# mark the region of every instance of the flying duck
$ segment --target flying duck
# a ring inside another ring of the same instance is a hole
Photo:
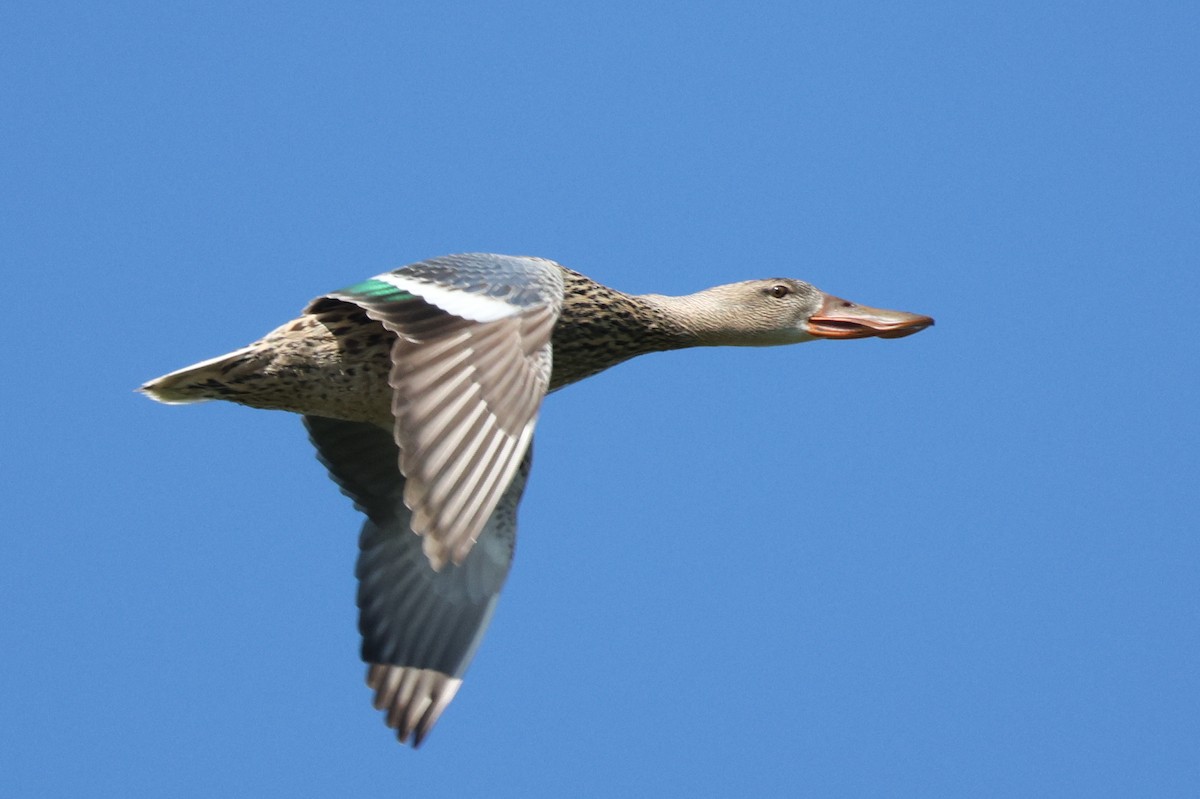
[[[316,298],[296,318],[248,346],[146,382],[139,390],[156,400],[173,405],[217,399],[301,414],[317,454],[335,482],[365,516],[357,565],[359,621],[368,684],[400,741],[419,746],[453,698],[488,625],[513,557],[517,511],[530,466],[533,434],[543,396],[642,353],[698,346],[771,346],[823,339],[900,338],[934,325],[929,316],[866,307],[829,295],[796,278],[773,278],[722,285],[685,296],[625,295],[545,258],[460,253],[415,263]]]

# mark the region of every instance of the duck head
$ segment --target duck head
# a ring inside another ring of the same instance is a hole
[[[682,297],[653,297],[658,303],[674,307],[676,318],[683,319],[700,345],[769,346],[822,339],[897,338],[914,334],[934,324],[932,317],[906,312],[882,309],[861,305],[826,293],[803,281],[789,278],[771,278],[724,285]]]

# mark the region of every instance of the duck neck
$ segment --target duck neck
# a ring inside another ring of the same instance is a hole
[[[550,388],[553,390],[585,378],[638,355],[699,345],[706,343],[683,323],[685,308],[679,303],[689,298],[654,295],[629,295],[609,288],[576,273],[565,270],[567,274],[563,309],[552,336],[553,368]]]
[[[689,295],[671,296],[653,294],[634,297],[637,302],[673,330],[674,348],[700,346],[722,346],[743,345],[747,343],[745,327],[739,318],[737,307],[731,307],[716,294],[715,290],[710,289]]]

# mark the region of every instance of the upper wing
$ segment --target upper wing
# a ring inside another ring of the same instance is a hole
[[[393,413],[400,468],[407,480],[402,500],[412,512],[411,528],[424,536],[424,553],[436,570],[448,562],[463,563],[505,489],[510,485],[531,439],[538,409],[547,388],[551,369],[550,336],[563,302],[563,277],[558,265],[542,259],[481,254],[438,257],[396,270],[326,296],[356,304],[398,336],[392,352]]]
[[[400,500],[406,481],[396,468],[398,450],[389,432],[372,424],[306,416],[305,423],[319,456],[341,488],[367,516],[360,539],[358,605],[363,658],[368,664],[368,684],[376,691],[375,706],[387,711],[387,722],[404,742],[412,735],[414,746],[419,745],[455,694],[488,625],[510,565],[515,543],[516,511],[531,461],[531,450],[527,451],[515,476],[482,531],[476,545],[462,563],[434,571],[422,552],[421,539],[410,531],[411,514]]]

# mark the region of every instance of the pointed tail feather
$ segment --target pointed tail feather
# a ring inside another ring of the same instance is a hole
[[[253,348],[246,347],[223,355],[215,357],[169,373],[143,384],[138,390],[155,400],[167,404],[186,404],[226,398],[231,393],[226,383],[226,376],[232,368],[243,362]]]

